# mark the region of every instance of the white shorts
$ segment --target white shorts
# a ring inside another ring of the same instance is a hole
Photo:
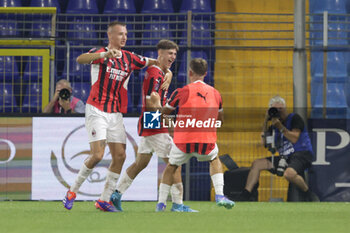
[[[138,149],[138,153],[141,154],[150,154],[155,152],[158,157],[163,158],[168,158],[171,149],[172,143],[172,139],[169,135],[168,133],[159,133],[161,134],[157,134],[149,136],[145,136],[141,137],[141,138]]]
[[[125,128],[123,122],[123,117],[121,113],[109,113],[101,111],[97,108],[89,104],[86,104],[85,119],[85,126],[88,133],[89,143],[96,141],[102,140],[106,140],[107,142],[118,143],[126,144],[126,135]]]
[[[215,148],[207,155],[202,155],[195,152],[191,153],[186,153],[182,151],[173,143],[172,146],[169,157],[169,162],[170,164],[180,166],[185,163],[192,157],[196,157],[198,161],[211,161],[215,159],[217,157],[218,153],[218,149],[217,144],[215,144]]]

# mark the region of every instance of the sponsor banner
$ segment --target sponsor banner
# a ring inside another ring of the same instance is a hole
[[[319,119],[313,119],[309,121],[309,126],[312,132],[311,137],[315,155],[315,159],[312,167],[309,173],[309,182],[311,189],[317,193],[322,201],[350,201],[350,135],[349,120]]]
[[[0,200],[30,200],[31,184],[31,168],[32,160],[31,162],[32,152],[31,148],[32,140],[32,118],[11,118],[1,117],[0,120]]]
[[[57,118],[35,117],[33,120],[33,153],[32,194],[32,200],[62,200],[67,190],[73,183],[84,161],[89,155],[90,149],[87,132],[85,128],[85,118],[71,117]],[[157,181],[158,167],[157,156],[152,156],[150,163],[138,176],[130,187],[123,196],[123,200],[157,200]],[[95,200],[99,198],[104,186],[108,167],[111,161],[111,154],[107,145],[103,160],[96,166],[91,174],[81,187],[76,200]],[[134,162],[139,141],[137,130],[138,118],[124,118],[124,123],[127,134],[127,141],[126,160],[123,166],[122,174],[125,172],[126,168]]]

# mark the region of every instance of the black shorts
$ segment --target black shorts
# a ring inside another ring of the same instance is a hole
[[[299,151],[290,155],[287,160],[288,166],[289,167],[293,168],[299,175],[304,176],[304,171],[311,166],[313,154],[309,151]],[[273,161],[274,166],[275,167],[269,170],[271,173],[276,174],[276,169],[278,166],[279,161],[281,157],[282,156],[274,156],[274,163]],[[266,157],[267,160],[272,161],[272,157]]]

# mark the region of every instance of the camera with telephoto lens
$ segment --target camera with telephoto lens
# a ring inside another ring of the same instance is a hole
[[[286,160],[285,156],[282,155],[279,161],[278,166],[276,170],[277,177],[278,176],[283,176],[284,174],[284,172],[288,166],[287,160]]]
[[[64,100],[68,100],[71,96],[71,94],[69,90],[65,88],[63,89],[61,89],[59,93],[59,97]]]
[[[270,120],[273,118],[279,118],[280,116],[279,110],[275,107],[272,107],[268,109],[268,113],[269,119]]]
[[[272,154],[274,154],[276,153],[275,140],[275,132],[272,127],[271,125],[264,133],[264,147],[268,149]]]

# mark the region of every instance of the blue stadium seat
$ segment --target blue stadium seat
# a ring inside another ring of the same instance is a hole
[[[15,58],[11,56],[0,56],[0,81],[5,80],[5,82],[12,82],[18,80],[20,80],[21,77],[20,76],[18,67]]]
[[[0,14],[0,37],[17,37],[21,35],[21,31],[23,26],[22,23],[18,23],[23,20],[23,15],[15,14]],[[22,5],[21,1],[19,0],[0,0],[0,7],[21,7]]]
[[[344,52],[328,52],[327,59],[327,82],[337,83],[345,85],[347,82],[347,70],[344,56]],[[312,78],[311,83],[311,103],[313,107],[316,103],[316,96],[320,91],[320,87],[322,90],[323,76],[323,52],[312,52],[311,55],[312,60],[310,65],[311,69]]]
[[[8,83],[5,84],[0,82],[0,112],[17,112],[18,108],[16,103],[16,99],[15,98],[12,84],[8,84]]]
[[[309,5],[310,13],[320,13],[324,11],[328,11],[330,13],[339,13],[346,14],[346,0],[309,0]]]
[[[183,0],[181,5],[180,12],[186,12],[190,10],[190,11],[198,13],[202,12],[206,13],[208,12],[212,12],[210,1],[211,0]]]
[[[0,37],[18,37],[20,34],[20,30],[19,25],[17,22],[10,20],[12,21],[5,20],[1,20],[0,23]]]
[[[67,14],[99,14],[97,5],[96,0],[69,0],[66,11]]]
[[[83,20],[85,19],[80,18],[76,18],[74,23],[69,24],[69,31],[67,35],[67,39],[70,41],[71,45],[97,45],[98,43],[98,36],[95,29],[95,25],[93,23],[91,19]]]
[[[91,87],[90,83],[87,83],[75,82],[73,83],[72,84],[73,96],[80,99],[81,99],[85,104],[89,96]]]
[[[22,112],[37,113],[41,112],[42,94],[41,95],[42,91],[41,84],[39,83],[27,83],[26,91],[23,99],[22,108]]]
[[[328,52],[327,61],[327,118],[346,118],[347,98],[347,91],[344,90],[348,83],[346,63],[344,57],[344,52]],[[323,88],[323,52],[314,52],[310,55],[312,56],[311,65],[312,80],[311,81],[311,103],[313,108],[312,113],[312,118],[322,118]]]
[[[69,74],[69,80],[73,82],[90,82],[90,65],[80,64],[76,62],[76,58],[83,53],[87,52],[89,52],[82,49],[72,49],[70,53],[70,62],[69,69],[70,67]],[[67,59],[62,73],[62,77],[67,80]]]
[[[199,22],[196,22],[192,23],[192,41],[191,39],[192,46],[209,46],[213,44],[213,41],[209,38],[211,38],[211,34],[209,26],[207,23]],[[187,27],[186,25],[185,29],[182,34],[180,42],[180,45],[187,45],[187,33],[186,29]]]
[[[33,23],[26,27],[31,30],[29,30],[29,35],[35,37],[51,37],[51,15],[39,15],[41,16],[35,15],[37,16],[27,16],[29,22],[33,21]],[[56,7],[56,12],[60,14],[61,10],[58,0],[32,0],[30,6],[33,7]]]
[[[136,12],[134,1],[135,0],[107,0],[105,4],[103,13],[106,14],[135,14]]]
[[[178,85],[177,87],[181,87],[185,85],[186,85],[187,81],[187,53],[188,52],[184,51],[181,57],[180,64],[179,68],[178,73],[177,79]],[[191,51],[191,55],[192,59],[195,58],[202,58],[208,61],[208,57],[205,51],[200,50],[198,51]],[[208,83],[208,82],[210,79],[211,70],[208,62],[208,69],[207,73],[208,73],[204,80],[204,81]]]
[[[347,45],[347,19],[342,15],[338,16],[334,15],[328,17],[329,22],[328,27],[328,47],[332,48],[332,45]],[[323,46],[323,15],[312,15],[314,16],[310,16],[310,44],[313,45]]]
[[[58,8],[56,10],[57,13],[61,13],[61,10],[58,0],[31,0],[30,6],[33,7],[54,7]]]
[[[141,13],[172,13],[174,12],[171,0],[145,0],[143,4],[143,7]]]
[[[162,39],[172,39],[173,36],[172,33],[169,28],[169,24],[156,21],[153,21],[145,25],[144,30],[142,37],[143,38],[141,44],[144,45],[155,45]]]
[[[22,5],[21,0],[0,0],[0,7],[21,7]]]
[[[135,31],[134,24],[129,23],[127,22],[131,22],[135,21],[135,18],[131,16],[127,16],[124,14],[136,14],[135,3],[134,5],[134,0],[107,0],[107,1],[104,8],[103,14],[113,14],[113,16],[103,16],[104,20],[106,23],[102,25],[101,26],[101,32],[102,30],[101,38],[103,38],[103,42],[104,44],[108,44],[108,40],[106,30],[107,32],[107,27],[108,23],[116,20],[121,22],[125,22],[127,26],[128,34],[127,46],[136,44],[136,40],[134,40],[135,36],[134,29]]]
[[[40,56],[30,56],[32,57],[28,57],[28,60],[24,70],[23,76],[23,80],[26,82],[37,82],[42,79],[42,57]]]
[[[327,118],[338,119],[345,119],[347,116],[347,112],[348,106],[346,101],[346,97],[344,89],[344,84],[338,83],[329,83],[328,81],[327,86],[327,98],[326,100],[327,110],[326,112]],[[322,118],[323,95],[322,87],[324,87],[321,85],[316,94],[316,98],[315,103],[313,106],[312,113],[312,118]]]

